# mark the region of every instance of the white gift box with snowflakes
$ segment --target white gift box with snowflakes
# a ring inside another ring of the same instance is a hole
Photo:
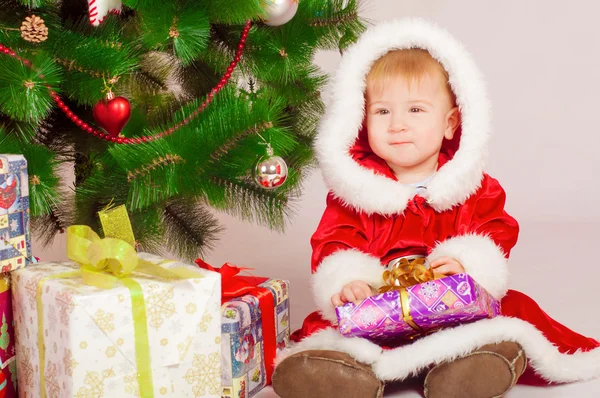
[[[81,276],[59,277],[54,276],[74,271],[77,267],[71,262],[54,263],[46,262],[16,271],[12,274],[19,395],[23,397],[145,397],[149,394],[140,393],[136,349],[144,345],[144,341],[136,341],[130,290],[121,284],[111,289],[102,289],[83,284]],[[220,397],[221,363],[221,336],[220,313],[221,299],[220,274],[177,262],[167,262],[156,256],[143,254],[139,257],[168,268],[188,267],[200,274],[200,278],[167,281],[163,279],[134,273],[132,279],[139,283],[144,296],[151,374],[151,391],[157,397]],[[148,379],[144,379],[142,391],[147,387]],[[41,356],[39,346],[45,347]]]

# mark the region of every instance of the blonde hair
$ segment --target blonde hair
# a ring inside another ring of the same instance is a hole
[[[425,75],[433,77],[438,76],[447,88],[452,104],[456,104],[456,98],[450,86],[448,73],[440,63],[432,57],[427,50],[418,48],[410,48],[390,51],[376,61],[372,67],[366,78],[367,84],[378,90],[385,86],[388,80],[392,77],[402,77],[408,80],[415,80],[418,84]]]

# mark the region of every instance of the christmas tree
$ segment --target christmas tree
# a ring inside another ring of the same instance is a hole
[[[359,0],[122,0],[63,0],[0,0],[0,153],[23,153],[28,161],[33,232],[47,242],[71,224],[86,224],[101,233],[97,212],[110,204],[126,204],[140,249],[150,251],[170,250],[189,260],[213,245],[220,230],[213,208],[271,228],[282,230],[299,193],[305,171],[313,165],[311,143],[323,108],[319,91],[325,82],[325,75],[311,62],[317,49],[345,49],[365,28],[358,14]],[[66,184],[60,171],[74,166],[75,185]]]

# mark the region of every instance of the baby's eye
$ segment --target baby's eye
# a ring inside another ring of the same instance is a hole
[[[376,112],[376,114],[386,115],[390,113],[389,112],[387,109],[378,109]]]
[[[422,112],[422,109],[421,108],[413,107],[411,109],[410,107],[410,112],[413,113],[417,113]]]

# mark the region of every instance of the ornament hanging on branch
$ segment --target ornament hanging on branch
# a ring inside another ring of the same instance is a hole
[[[26,17],[22,24],[20,28],[22,38],[27,41],[34,43],[39,43],[47,40],[48,36],[48,28],[46,27],[43,19],[35,15],[31,15],[30,17]]]
[[[274,156],[274,152],[270,144],[267,142],[267,154],[261,157],[255,165],[254,174],[255,181],[262,187],[266,189],[274,189],[283,185],[287,179],[288,173],[288,168],[284,159],[278,156]]]
[[[270,26],[279,26],[283,25],[291,20],[295,15],[297,11],[298,7],[298,0],[266,0],[264,3],[267,16],[264,23]]]
[[[103,21],[109,13],[116,14],[120,14],[122,5],[122,0],[88,0],[88,9],[89,21],[91,25],[95,26],[99,26]]]
[[[93,106],[93,115],[95,120],[110,136],[117,137],[129,120],[131,113],[131,109],[129,101],[124,97],[121,96],[115,97],[112,91],[108,91],[107,98],[100,101]]]

